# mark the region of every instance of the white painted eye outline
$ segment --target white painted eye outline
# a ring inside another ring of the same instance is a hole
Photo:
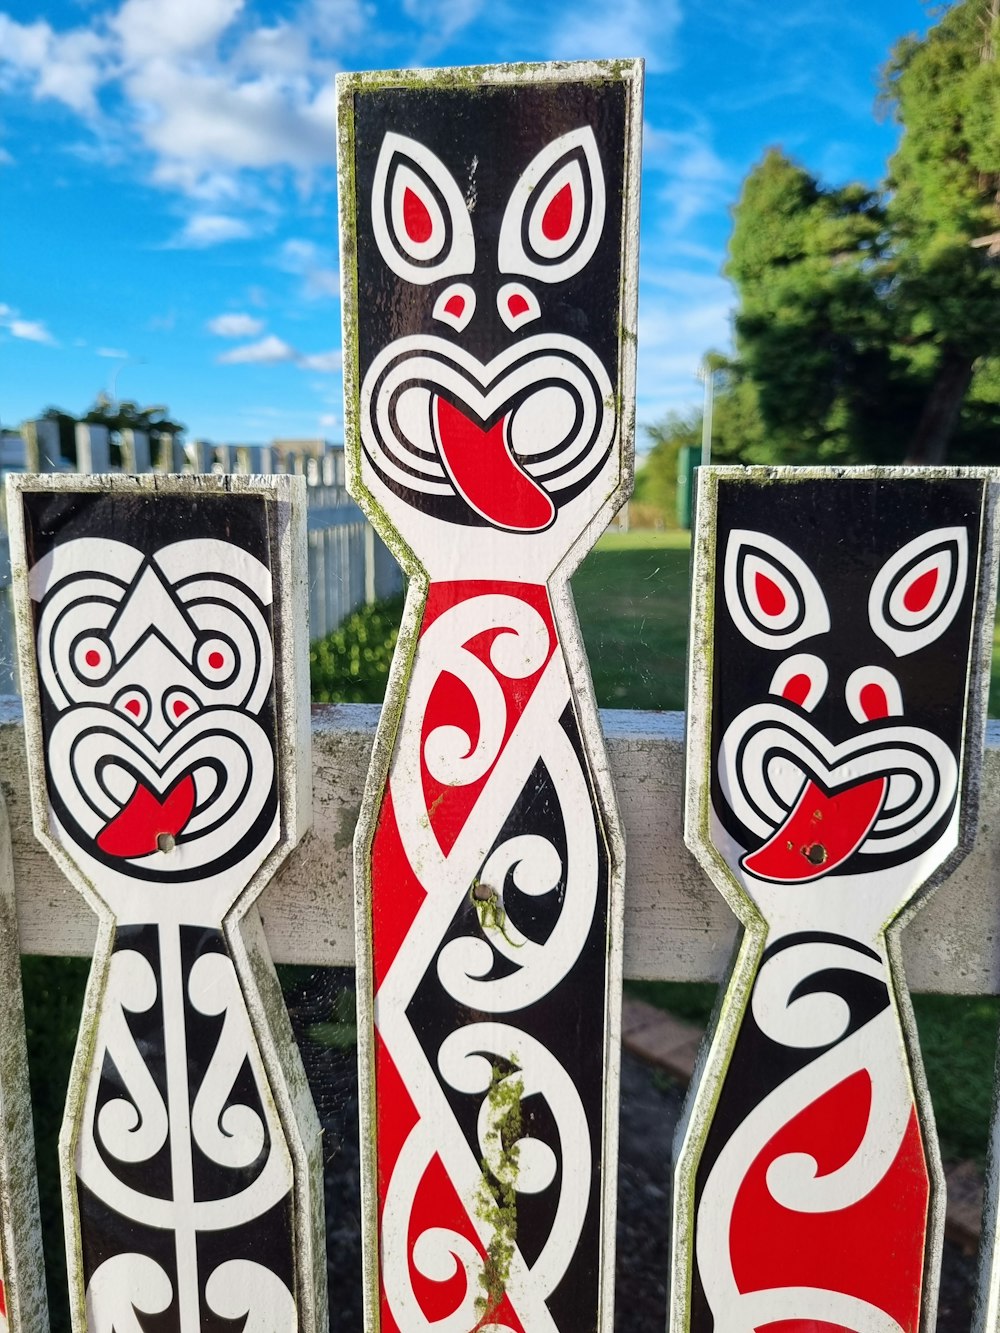
[[[239,656],[232,642],[220,636],[212,636],[205,639],[198,645],[195,656],[195,664],[199,673],[208,684],[219,687],[227,685],[237,674],[239,667]]]
[[[432,313],[434,318],[449,325],[460,332],[466,328],[474,314],[477,300],[475,292],[472,287],[465,283],[454,283],[447,287],[436,300]]]
[[[201,704],[189,691],[178,688],[168,692],[163,701],[163,710],[165,719],[171,727],[177,727],[188,720],[190,716],[200,710]]]
[[[514,331],[540,317],[541,313],[539,302],[532,292],[522,284],[515,282],[502,285],[497,294],[497,306],[499,315],[509,330]]]
[[[959,609],[966,589],[969,559],[969,533],[963,525],[932,530],[910,541],[888,559],[874,579],[869,596],[868,611],[872,629],[897,657],[905,656],[933,643],[948,629]]]
[[[115,710],[123,713],[138,726],[143,726],[148,721],[150,710],[150,702],[148,694],[144,689],[137,687],[130,687],[121,691],[115,698],[113,704]]]
[[[824,661],[814,654],[802,653],[790,656],[781,663],[773,675],[770,686],[770,693],[811,712],[823,697],[829,681],[829,671]],[[807,684],[804,692],[800,683],[803,678]]]
[[[904,711],[901,691],[897,678],[889,671],[876,666],[867,666],[856,669],[849,677],[845,689],[845,696],[848,707],[855,720],[864,724],[884,718],[902,716]],[[884,708],[873,706],[871,700],[865,703],[865,693],[870,690],[879,690]]]
[[[727,607],[737,629],[752,644],[770,650],[784,650],[806,639],[828,632],[831,624],[826,599],[815,576],[802,559],[776,538],[757,531],[733,529],[729,536],[725,557],[724,584]]]
[[[606,188],[599,150],[592,128],[587,125],[558,137],[536,155],[516,184],[507,205],[501,225],[498,246],[498,266],[501,273],[521,275],[549,283],[565,280],[580,272],[592,258],[603,233],[606,210]]]
[[[371,210],[373,232],[383,260],[398,277],[423,286],[447,277],[472,273],[475,268],[475,240],[467,207],[459,187],[440,159],[429,148],[406,136],[387,131],[380,149],[373,180]]]
[[[79,678],[89,684],[96,684],[106,680],[114,666],[114,656],[110,643],[100,635],[83,635],[72,647],[71,656],[73,668]]]

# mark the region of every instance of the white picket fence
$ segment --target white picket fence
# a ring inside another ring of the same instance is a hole
[[[329,448],[320,455],[305,447],[282,446],[212,445],[200,441],[178,442],[169,436],[150,437],[139,431],[123,430],[117,452],[105,427],[79,423],[76,428],[76,460],[61,455],[57,422],[42,419],[24,427],[24,465],[26,471],[96,473],[117,471],[144,472],[265,474],[292,473],[306,477],[308,501],[309,617],[311,640],[322,638],[340,625],[355,608],[401,593],[404,579],[398,565],[347,492],[343,448]],[[0,495],[0,693],[18,693],[10,585],[10,564],[3,501]]]

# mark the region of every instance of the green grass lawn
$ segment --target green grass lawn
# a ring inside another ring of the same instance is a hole
[[[598,702],[603,707],[654,709],[682,709],[684,705],[689,594],[689,546],[686,533],[644,531],[607,534],[582,563],[572,580],[572,589],[589,658]]]

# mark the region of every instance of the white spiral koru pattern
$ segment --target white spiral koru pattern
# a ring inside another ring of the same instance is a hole
[[[887,964],[851,946],[850,942],[807,940],[766,957],[757,978],[751,1001],[752,1018],[764,1036],[781,1045],[805,1051],[830,1047],[779,1085],[752,1109],[723,1147],[707,1176],[698,1206],[695,1241],[699,1275],[719,1333],[750,1333],[764,1325],[787,1320],[818,1320],[864,1333],[904,1333],[896,1321],[878,1306],[837,1290],[791,1287],[744,1292],[737,1286],[728,1243],[737,1196],[754,1162],[779,1131],[826,1092],[862,1070],[871,1081],[871,1101],[865,1133],[852,1156],[837,1169],[822,1175],[816,1159],[807,1153],[790,1153],[771,1162],[766,1179],[768,1191],[778,1205],[801,1214],[836,1213],[862,1200],[878,1186],[897,1158],[913,1109],[913,1093],[900,1043],[897,1018],[890,1004],[851,1033],[851,1008],[845,997],[831,990],[802,991],[803,983],[818,974],[853,973],[886,984]]]
[[[437,617],[421,637],[388,782],[404,851],[427,894],[376,996],[376,1025],[420,1115],[396,1162],[385,1199],[381,1243],[386,1298],[398,1325],[409,1333],[465,1333],[482,1319],[479,1251],[465,1237],[440,1226],[423,1232],[409,1251],[410,1217],[417,1188],[432,1157],[438,1155],[486,1249],[493,1234],[475,1208],[483,1159],[490,1163],[490,1086],[494,1068],[511,1067],[506,1080],[521,1080],[521,1100],[543,1098],[556,1125],[556,1147],[526,1136],[520,1143],[516,1189],[521,1193],[560,1189],[550,1235],[530,1268],[515,1246],[505,1290],[526,1330],[556,1330],[545,1302],[565,1275],[580,1237],[590,1192],[591,1133],[579,1091],[554,1054],[514,1022],[471,1022],[448,1035],[437,1052],[437,1069],[424,1051],[406,1011],[476,878],[498,891],[509,871],[519,892],[538,895],[565,888],[558,919],[545,942],[529,941],[508,917],[502,925],[485,921],[477,934],[453,939],[439,952],[437,977],[447,995],[480,1014],[513,1016],[552,992],[578,959],[593,923],[597,896],[598,838],[587,776],[560,721],[571,695],[565,664],[558,650],[549,660],[505,745],[508,716],[504,693],[495,673],[515,681],[539,672],[551,650],[549,627],[537,610],[519,598],[493,592],[470,598]],[[557,848],[537,833],[498,840],[512,809],[539,761],[549,774],[564,821],[573,821],[566,866]],[[447,854],[432,831],[421,779],[421,757],[435,780],[458,787],[487,778],[478,799]],[[454,726],[440,726],[422,739],[422,722],[431,692],[444,672],[462,682],[475,702],[478,730],[474,737]],[[412,1288],[410,1259],[424,1279],[445,1283],[465,1269],[464,1299],[446,1318],[428,1322]],[[447,1087],[480,1098],[478,1154],[469,1144],[448,1102]],[[492,671],[465,646],[476,634],[503,625],[490,648]],[[501,977],[489,978],[498,954],[508,963]]]
[[[157,928],[160,974],[140,950],[123,946],[112,954],[93,1063],[86,1091],[76,1165],[80,1185],[121,1219],[114,1235],[162,1233],[170,1239],[176,1282],[151,1254],[125,1249],[100,1263],[87,1284],[88,1333],[143,1333],[142,1316],[161,1314],[173,1306],[179,1333],[198,1333],[202,1326],[202,1300],[220,1319],[248,1318],[244,1333],[295,1333],[297,1324],[294,1297],[280,1277],[258,1261],[228,1259],[206,1273],[205,1235],[232,1232],[263,1217],[291,1194],[292,1168],[231,958],[219,950],[200,953],[189,970],[185,994],[181,929],[165,925]],[[169,1144],[169,1189],[157,1195],[129,1184],[127,1166],[151,1163]],[[246,1174],[216,1197],[197,1197],[195,1150],[220,1169]],[[188,1013],[222,1020],[221,1031],[212,1051],[195,1050],[186,1027]],[[162,1048],[154,1037],[137,1044],[127,1016],[146,1014],[159,1002],[162,1014]],[[255,1106],[241,1104],[235,1092],[238,1078],[247,1066],[252,1074]],[[113,1068],[121,1094],[98,1105],[103,1076]],[[148,1062],[155,1057],[165,1070],[165,1098]]]

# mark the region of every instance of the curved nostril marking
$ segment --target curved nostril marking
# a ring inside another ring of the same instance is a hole
[[[821,658],[811,653],[798,653],[786,658],[775,671],[770,684],[770,693],[808,711],[812,711],[825,693],[829,678],[828,668]]]
[[[537,319],[541,313],[539,302],[532,292],[522,284],[513,282],[504,284],[497,293],[497,304],[498,312],[505,325],[513,331],[522,325]]]
[[[458,331],[464,330],[471,320],[475,311],[476,297],[474,290],[466,283],[453,283],[446,288],[437,299],[432,312],[435,319],[450,325]]]
[[[855,669],[848,679],[845,688],[845,699],[852,715],[860,724],[902,715],[904,710],[900,687],[897,678],[890,672],[875,665]]]
[[[124,703],[124,708],[134,716],[138,718],[142,710],[141,709],[141,702],[137,699],[133,698],[128,700]]]
[[[184,700],[175,700],[173,704],[172,709],[175,717],[179,718],[189,711],[190,706]]]

